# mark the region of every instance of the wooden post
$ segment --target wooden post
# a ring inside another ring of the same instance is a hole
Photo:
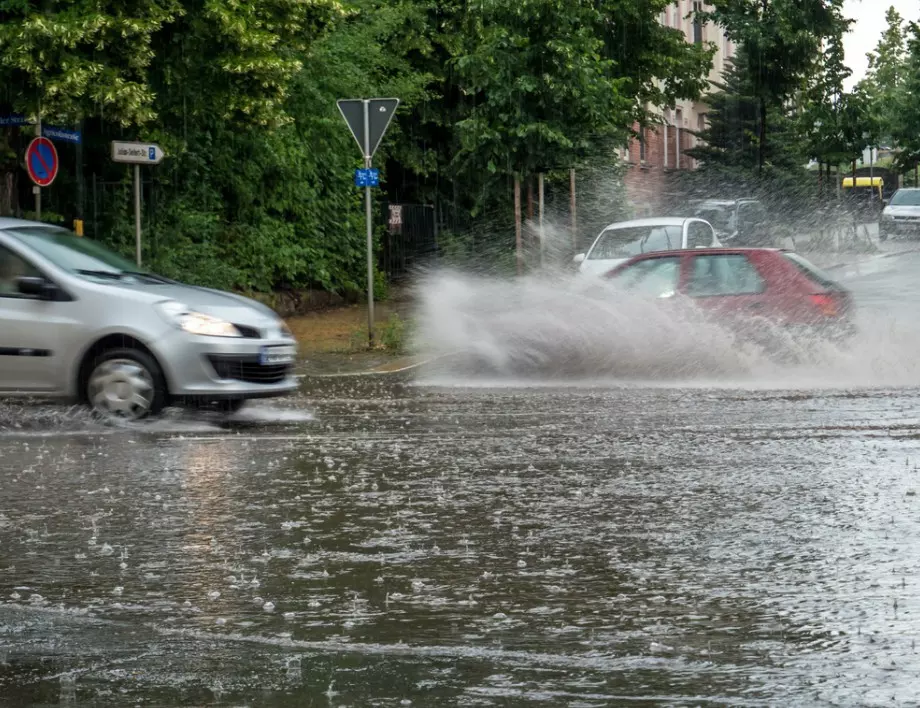
[[[570,168],[570,211],[571,235],[573,246],[577,252],[578,247],[577,224],[576,199],[576,173],[574,168]]]
[[[515,175],[514,182],[514,199],[516,250],[517,272],[519,276],[523,274],[523,246],[522,235],[521,212],[521,191],[520,178]]]
[[[538,174],[538,228],[540,263],[541,268],[544,262],[544,248],[545,244],[544,221],[544,175],[542,172]]]

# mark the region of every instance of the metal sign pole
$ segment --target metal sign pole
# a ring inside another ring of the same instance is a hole
[[[35,211],[36,215],[35,217],[36,221],[41,221],[41,187],[37,184],[33,186],[33,191],[35,198]],[[42,136],[41,118],[41,109],[39,103],[39,110],[37,116],[35,131],[35,137],[37,138]]]
[[[369,347],[374,347],[374,284],[373,249],[372,206],[372,199],[371,188],[368,184],[365,188],[367,263],[368,328]],[[364,135],[364,152],[365,168],[369,170],[372,166],[370,135],[370,101],[365,99],[363,103]]]
[[[142,264],[141,233],[141,183],[140,164],[134,164],[134,200],[135,222],[136,250],[136,261],[139,268]]]

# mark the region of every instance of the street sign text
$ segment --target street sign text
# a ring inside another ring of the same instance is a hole
[[[160,163],[165,155],[161,148],[155,144],[149,144],[137,142],[124,142],[112,141],[112,160],[116,162],[135,164],[142,164],[155,165]]]

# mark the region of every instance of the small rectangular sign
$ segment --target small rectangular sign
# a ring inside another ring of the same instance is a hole
[[[42,135],[56,141],[80,144],[82,140],[82,135],[79,130],[69,129],[46,125],[42,125]]]
[[[158,145],[135,142],[124,142],[112,141],[112,160],[116,162],[139,164],[159,164],[165,155],[161,148]]]
[[[21,114],[11,114],[0,116],[0,127],[31,125],[35,123]]]
[[[354,182],[357,187],[375,187],[379,186],[379,169],[375,168],[364,168],[355,170]]]

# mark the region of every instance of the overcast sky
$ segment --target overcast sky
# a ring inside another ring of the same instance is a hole
[[[856,20],[845,42],[846,63],[854,71],[847,88],[849,88],[865,75],[867,64],[866,54],[874,49],[885,27],[885,12],[893,5],[907,21],[920,21],[920,0],[845,0],[845,11],[847,16]]]

